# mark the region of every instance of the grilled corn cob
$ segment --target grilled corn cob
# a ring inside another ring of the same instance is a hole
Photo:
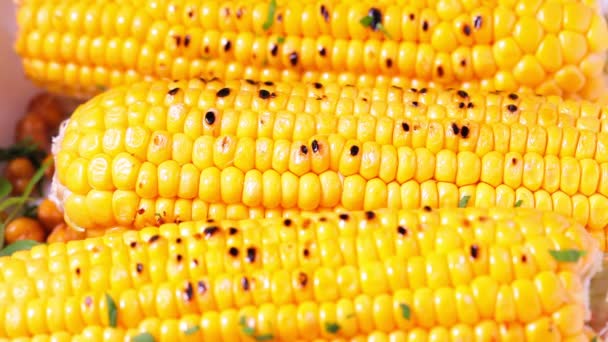
[[[599,6],[588,1],[485,2],[385,2],[369,1],[352,3],[348,1],[294,2],[280,1],[230,2],[208,1],[125,1],[103,4],[73,0],[53,1],[23,0],[19,7],[17,17],[20,30],[14,47],[22,57],[26,74],[37,83],[56,91],[88,95],[109,87],[146,79],[199,77],[246,78],[267,81],[283,80],[328,81],[360,85],[392,84],[404,87],[439,87],[460,86],[470,89],[525,91],[597,100],[605,89],[602,74],[608,42],[608,31]]]
[[[596,243],[579,223],[558,214],[527,209],[469,209],[459,209],[347,212],[309,215],[305,217],[213,222],[186,222],[69,243],[40,246],[0,259],[1,284],[0,335],[13,338],[65,331],[71,334],[98,334],[104,327],[115,326],[124,332],[128,329],[150,332],[158,341],[173,341],[188,328],[199,325],[204,340],[230,340],[268,334],[285,341],[320,338],[350,338],[374,333],[418,335],[459,326],[459,331],[480,333],[483,341],[516,333],[512,340],[536,340],[542,336],[561,338],[584,336],[583,323],[588,317],[585,286],[597,269],[601,254]],[[111,310],[117,313],[116,323],[111,322]]]

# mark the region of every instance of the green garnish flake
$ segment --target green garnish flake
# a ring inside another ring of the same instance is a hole
[[[402,317],[408,320],[410,320],[411,316],[411,311],[410,307],[407,304],[401,303],[399,305],[401,312]]]
[[[586,251],[583,251],[575,249],[566,249],[562,250],[550,250],[549,252],[550,254],[556,261],[561,262],[576,262],[582,257],[586,254]]]
[[[521,207],[523,203],[523,200],[519,199],[521,200],[517,200],[514,206],[516,208]]]
[[[335,334],[340,330],[340,325],[339,325],[336,323],[329,322],[325,322],[325,329],[328,333]]]
[[[253,338],[257,341],[267,341],[275,339],[273,338],[275,337],[271,334],[267,334],[257,335],[255,333],[255,328],[250,326],[247,324],[247,320],[245,316],[241,316],[239,320],[239,325],[241,326],[241,330],[244,334]]]
[[[371,15],[367,15],[363,17],[359,21],[362,26],[371,28],[375,30],[377,30],[383,33],[387,38],[392,39],[392,37],[381,23],[377,23],[374,28],[374,19]]]
[[[145,332],[135,336],[132,338],[132,342],[154,342],[154,337],[149,333]]]
[[[277,43],[279,44],[283,44],[285,41],[285,37],[281,36],[277,38]]]
[[[194,334],[200,330],[200,327],[198,326],[193,326],[191,327],[190,327],[184,331],[184,334],[188,336]]]
[[[274,22],[274,19],[277,5],[276,0],[271,0],[269,6],[267,16],[267,18],[263,25],[263,30],[267,30],[271,28]]]
[[[599,337],[595,336],[591,339],[591,342],[598,342],[598,338]]]
[[[107,293],[106,292],[105,297],[105,298],[107,302],[108,312],[108,318],[109,324],[112,328],[117,326],[117,320],[118,316],[117,306],[113,298]]]
[[[458,204],[458,208],[466,208],[471,197],[470,195],[465,195],[460,199]]]
[[[99,84],[97,84],[96,87],[98,91],[102,91],[102,92],[107,90],[108,89],[105,85]]]

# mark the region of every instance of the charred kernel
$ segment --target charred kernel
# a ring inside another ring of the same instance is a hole
[[[320,13],[323,18],[325,22],[329,22],[330,15],[328,10],[327,9],[324,5],[321,5],[320,8]]]
[[[477,259],[479,255],[479,246],[475,244],[470,246],[470,254],[472,258]]]
[[[319,145],[317,140],[313,140],[311,144],[312,149],[313,153],[317,153],[319,150]]]
[[[356,156],[359,152],[359,147],[355,145],[353,145],[352,147],[351,145],[350,151],[350,155],[352,156]]]
[[[461,135],[463,138],[467,138],[470,132],[470,128],[469,130],[468,126],[463,126],[461,129]]]
[[[181,45],[181,37],[179,36],[173,36],[174,39],[177,46]]]
[[[425,19],[422,24],[422,27],[423,31],[426,31],[424,32],[428,31],[429,25],[427,21]]]
[[[326,49],[323,47],[321,47],[318,52],[319,52],[319,55],[323,57],[327,56],[326,55]]]
[[[176,259],[176,260],[179,264],[183,259],[183,256],[181,254],[177,254]]]
[[[253,247],[249,247],[246,252],[247,252],[246,260],[250,263],[251,263],[255,262],[256,256],[256,249]]]
[[[327,220],[327,218],[323,216],[324,217],[320,217],[319,220],[321,222],[326,222]]]
[[[428,206],[425,206],[423,207],[424,211],[430,212],[432,210],[430,206],[426,205]]]
[[[277,44],[273,44],[270,51],[272,56],[275,57],[277,56],[278,52],[278,46]]]
[[[210,50],[209,46],[205,45],[204,48],[204,53],[207,54],[211,51]]]
[[[464,99],[465,97],[466,99],[469,95],[466,91],[462,90],[458,90],[457,93],[458,96]]]
[[[302,222],[302,228],[306,229],[310,227],[311,222],[310,218],[305,218]]]
[[[456,123],[452,123],[451,127],[454,134],[457,135],[459,134],[460,130]]]
[[[309,257],[310,253],[309,249],[305,248],[303,251],[303,256],[305,257]]]
[[[202,237],[203,236],[199,233],[195,233],[193,236],[193,238],[197,239],[195,240],[200,240]]]
[[[187,14],[189,18],[192,18],[194,16],[194,12],[191,8],[190,10],[188,10]]]
[[[305,273],[301,272],[298,275],[298,281],[302,288],[306,286],[308,281],[308,277]]]
[[[463,33],[467,36],[470,36],[471,34],[471,28],[468,24],[464,24],[462,29]]]
[[[345,213],[343,213],[339,215],[339,219],[343,221],[347,221],[349,219],[349,215]]]
[[[512,113],[517,111],[517,106],[513,104],[509,104],[508,106],[507,104],[507,110]]]
[[[321,89],[323,86],[321,83],[317,82],[316,81],[313,85],[315,89]]]
[[[474,20],[474,28],[476,29],[480,29],[483,23],[483,20],[481,16],[476,16]]]
[[[412,105],[415,107],[418,107],[419,103],[418,101],[412,101]]]
[[[241,284],[244,291],[248,291],[249,289],[249,281],[247,277],[243,277],[241,280]]]
[[[80,275],[81,271],[80,268],[77,267],[75,270],[75,274],[78,275]]]
[[[402,126],[402,129],[406,132],[408,132],[410,129],[410,127],[408,123],[404,122],[403,122],[401,126]]]
[[[409,19],[411,20],[415,20],[415,14],[414,13],[410,13],[409,15]]]
[[[172,96],[177,94],[180,89],[181,88],[174,88],[170,90],[169,89],[168,94]]]
[[[143,270],[143,264],[139,263],[137,263],[136,268],[137,273],[141,273]]]
[[[467,64],[465,59],[464,59],[460,61],[460,65],[463,67],[467,66],[465,65]]]
[[[370,24],[370,25],[374,30],[378,30],[380,26],[382,23],[382,15],[379,9],[375,8],[370,8],[368,15],[372,20]]]
[[[144,208],[140,208],[137,210],[137,214],[142,215],[145,213],[145,209]]]
[[[527,261],[527,256],[524,254],[522,254],[521,258],[521,262],[524,263],[528,262]]]
[[[234,227],[230,227],[229,230],[229,235],[235,235],[238,231],[238,229]]]
[[[509,99],[513,100],[517,100],[518,99],[518,95],[514,93],[511,93],[508,95]]]
[[[160,239],[160,236],[159,235],[155,235],[151,237],[148,241],[149,243],[153,243]]]
[[[444,70],[442,66],[438,66],[437,69],[437,73],[439,77],[443,77],[444,73]]]
[[[422,94],[428,93],[426,92],[428,91],[427,88],[422,88],[418,91]]]
[[[189,302],[190,301],[193,299],[194,294],[194,290],[192,285],[191,282],[188,281],[186,286],[184,290],[184,300]]]
[[[405,236],[407,235],[407,230],[406,228],[402,226],[398,226],[397,231],[400,235]]]
[[[223,88],[218,91],[217,91],[216,95],[219,97],[225,97],[229,95],[230,93],[230,89],[228,88]]]
[[[257,82],[251,79],[247,79],[245,80],[248,84],[252,85],[256,85],[257,83]]]
[[[237,248],[235,247],[230,247],[228,252],[229,252],[230,255],[234,257],[238,256],[239,252]]]
[[[199,264],[198,259],[194,258],[196,259],[192,259],[192,263],[196,268]]]
[[[130,247],[132,248],[136,248],[137,246],[137,242],[134,241],[130,243]]]
[[[467,105],[467,108],[474,108],[474,104],[471,102],[470,101]]]
[[[461,110],[462,109],[465,107],[465,103],[464,102],[460,102],[458,106]]]
[[[517,159],[516,158],[512,158],[511,163],[513,164],[511,165],[516,165],[517,163]]]
[[[236,11],[236,15],[237,19],[240,19],[241,18],[243,13],[243,9],[239,7]]]
[[[270,94],[271,95],[269,91],[264,89],[261,89],[259,92],[259,97],[262,99],[266,99],[270,98]]]
[[[209,238],[213,236],[213,235],[219,231],[219,227],[215,226],[209,226],[211,227],[206,227],[203,232],[207,238]]]
[[[215,113],[212,111],[207,111],[209,112],[205,113],[205,121],[207,124],[208,125],[213,125],[213,124],[215,121]]]
[[[292,222],[292,220],[288,218],[286,219],[284,219],[283,224],[283,225],[287,227],[291,226]]]
[[[184,46],[187,47],[189,46],[191,40],[191,36],[189,35],[185,35],[184,38]]]
[[[298,57],[297,52],[293,51],[289,56],[290,63],[292,66],[296,66],[298,62]]]
[[[267,86],[272,86],[275,84],[271,81],[265,81],[263,84]]]
[[[366,211],[365,214],[367,220],[371,220],[375,218],[375,213],[372,211]]]
[[[203,294],[206,293],[207,289],[207,286],[204,281],[200,280],[202,281],[198,281],[197,285],[197,289],[199,294]]]
[[[308,153],[308,147],[305,145],[301,145],[300,150],[301,153],[305,155]]]
[[[277,16],[277,20],[278,22],[282,22],[283,18],[282,14],[278,14]]]

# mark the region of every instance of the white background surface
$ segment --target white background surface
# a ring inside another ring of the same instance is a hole
[[[0,0],[0,12],[2,19],[0,22],[0,147],[8,146],[13,140],[15,122],[23,115],[28,101],[35,94],[40,91],[30,81],[25,78],[20,61],[13,48],[16,29],[16,21],[15,8],[13,0]]]

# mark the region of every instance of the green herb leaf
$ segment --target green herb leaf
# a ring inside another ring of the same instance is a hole
[[[471,197],[470,195],[464,195],[460,200],[458,204],[458,208],[466,208]]]
[[[154,336],[149,333],[145,332],[135,336],[132,338],[132,342],[154,342]]]
[[[42,178],[47,169],[51,166],[53,162],[52,160],[48,160],[47,162],[43,163],[39,169],[37,170],[28,183],[21,197],[25,200],[30,197],[31,193],[36,185]]]
[[[365,16],[359,20],[360,24],[365,27],[371,27],[373,22],[373,18],[370,16]]]
[[[335,334],[340,330],[340,326],[336,323],[325,322],[325,329],[328,333]]]
[[[37,218],[38,206],[39,205],[31,204],[26,204],[23,210],[23,216],[24,216],[36,219]]]
[[[193,326],[191,327],[190,327],[184,331],[184,334],[188,336],[194,334],[200,330],[200,327],[198,326]]]
[[[279,44],[283,44],[285,41],[285,37],[281,36],[277,38],[277,43]]]
[[[275,337],[271,334],[262,334],[264,335],[255,336],[256,341],[267,341],[275,339],[273,338]]]
[[[242,331],[245,335],[252,336],[255,334],[255,329],[247,324],[247,320],[245,316],[241,316],[239,322]]]
[[[29,159],[33,162],[36,167],[39,167],[41,162],[45,157],[46,153],[40,149],[37,143],[33,141],[31,137],[26,137],[26,138],[6,148],[0,148],[0,161],[9,161],[18,157],[25,157]]]
[[[96,86],[97,90],[103,92],[107,90],[107,87],[105,85],[101,84],[97,84]]]
[[[383,33],[387,38],[392,39],[392,37],[386,29],[381,23],[378,23],[375,28],[373,27],[372,27],[374,19],[370,16],[369,15],[362,17],[359,22],[362,26],[370,28],[375,29]]]
[[[523,200],[519,199],[521,200],[516,201],[515,205],[513,206],[516,208],[521,207],[523,203]]]
[[[399,306],[401,310],[402,317],[408,320],[411,318],[411,311],[410,307],[406,304],[402,303],[401,302]]]
[[[32,247],[40,244],[39,242],[31,240],[18,240],[0,250],[0,257],[5,256],[9,256],[18,251],[31,249]]]
[[[116,304],[112,297],[107,293],[106,292],[105,297],[107,302],[108,310],[108,317],[109,323],[111,327],[116,327],[117,325],[117,315],[118,313]]]
[[[263,30],[267,30],[271,28],[274,22],[274,18],[276,10],[277,5],[276,0],[271,0],[269,6],[267,16],[267,18],[263,25]]]
[[[550,254],[556,261],[561,262],[576,262],[587,253],[584,251],[573,249],[565,249],[563,250],[550,250],[549,252]]]
[[[0,179],[0,197],[4,197],[10,194],[11,193],[13,188],[11,184],[6,178],[2,177]]]
[[[594,336],[591,341],[592,342],[598,342],[598,337],[596,336]]]

